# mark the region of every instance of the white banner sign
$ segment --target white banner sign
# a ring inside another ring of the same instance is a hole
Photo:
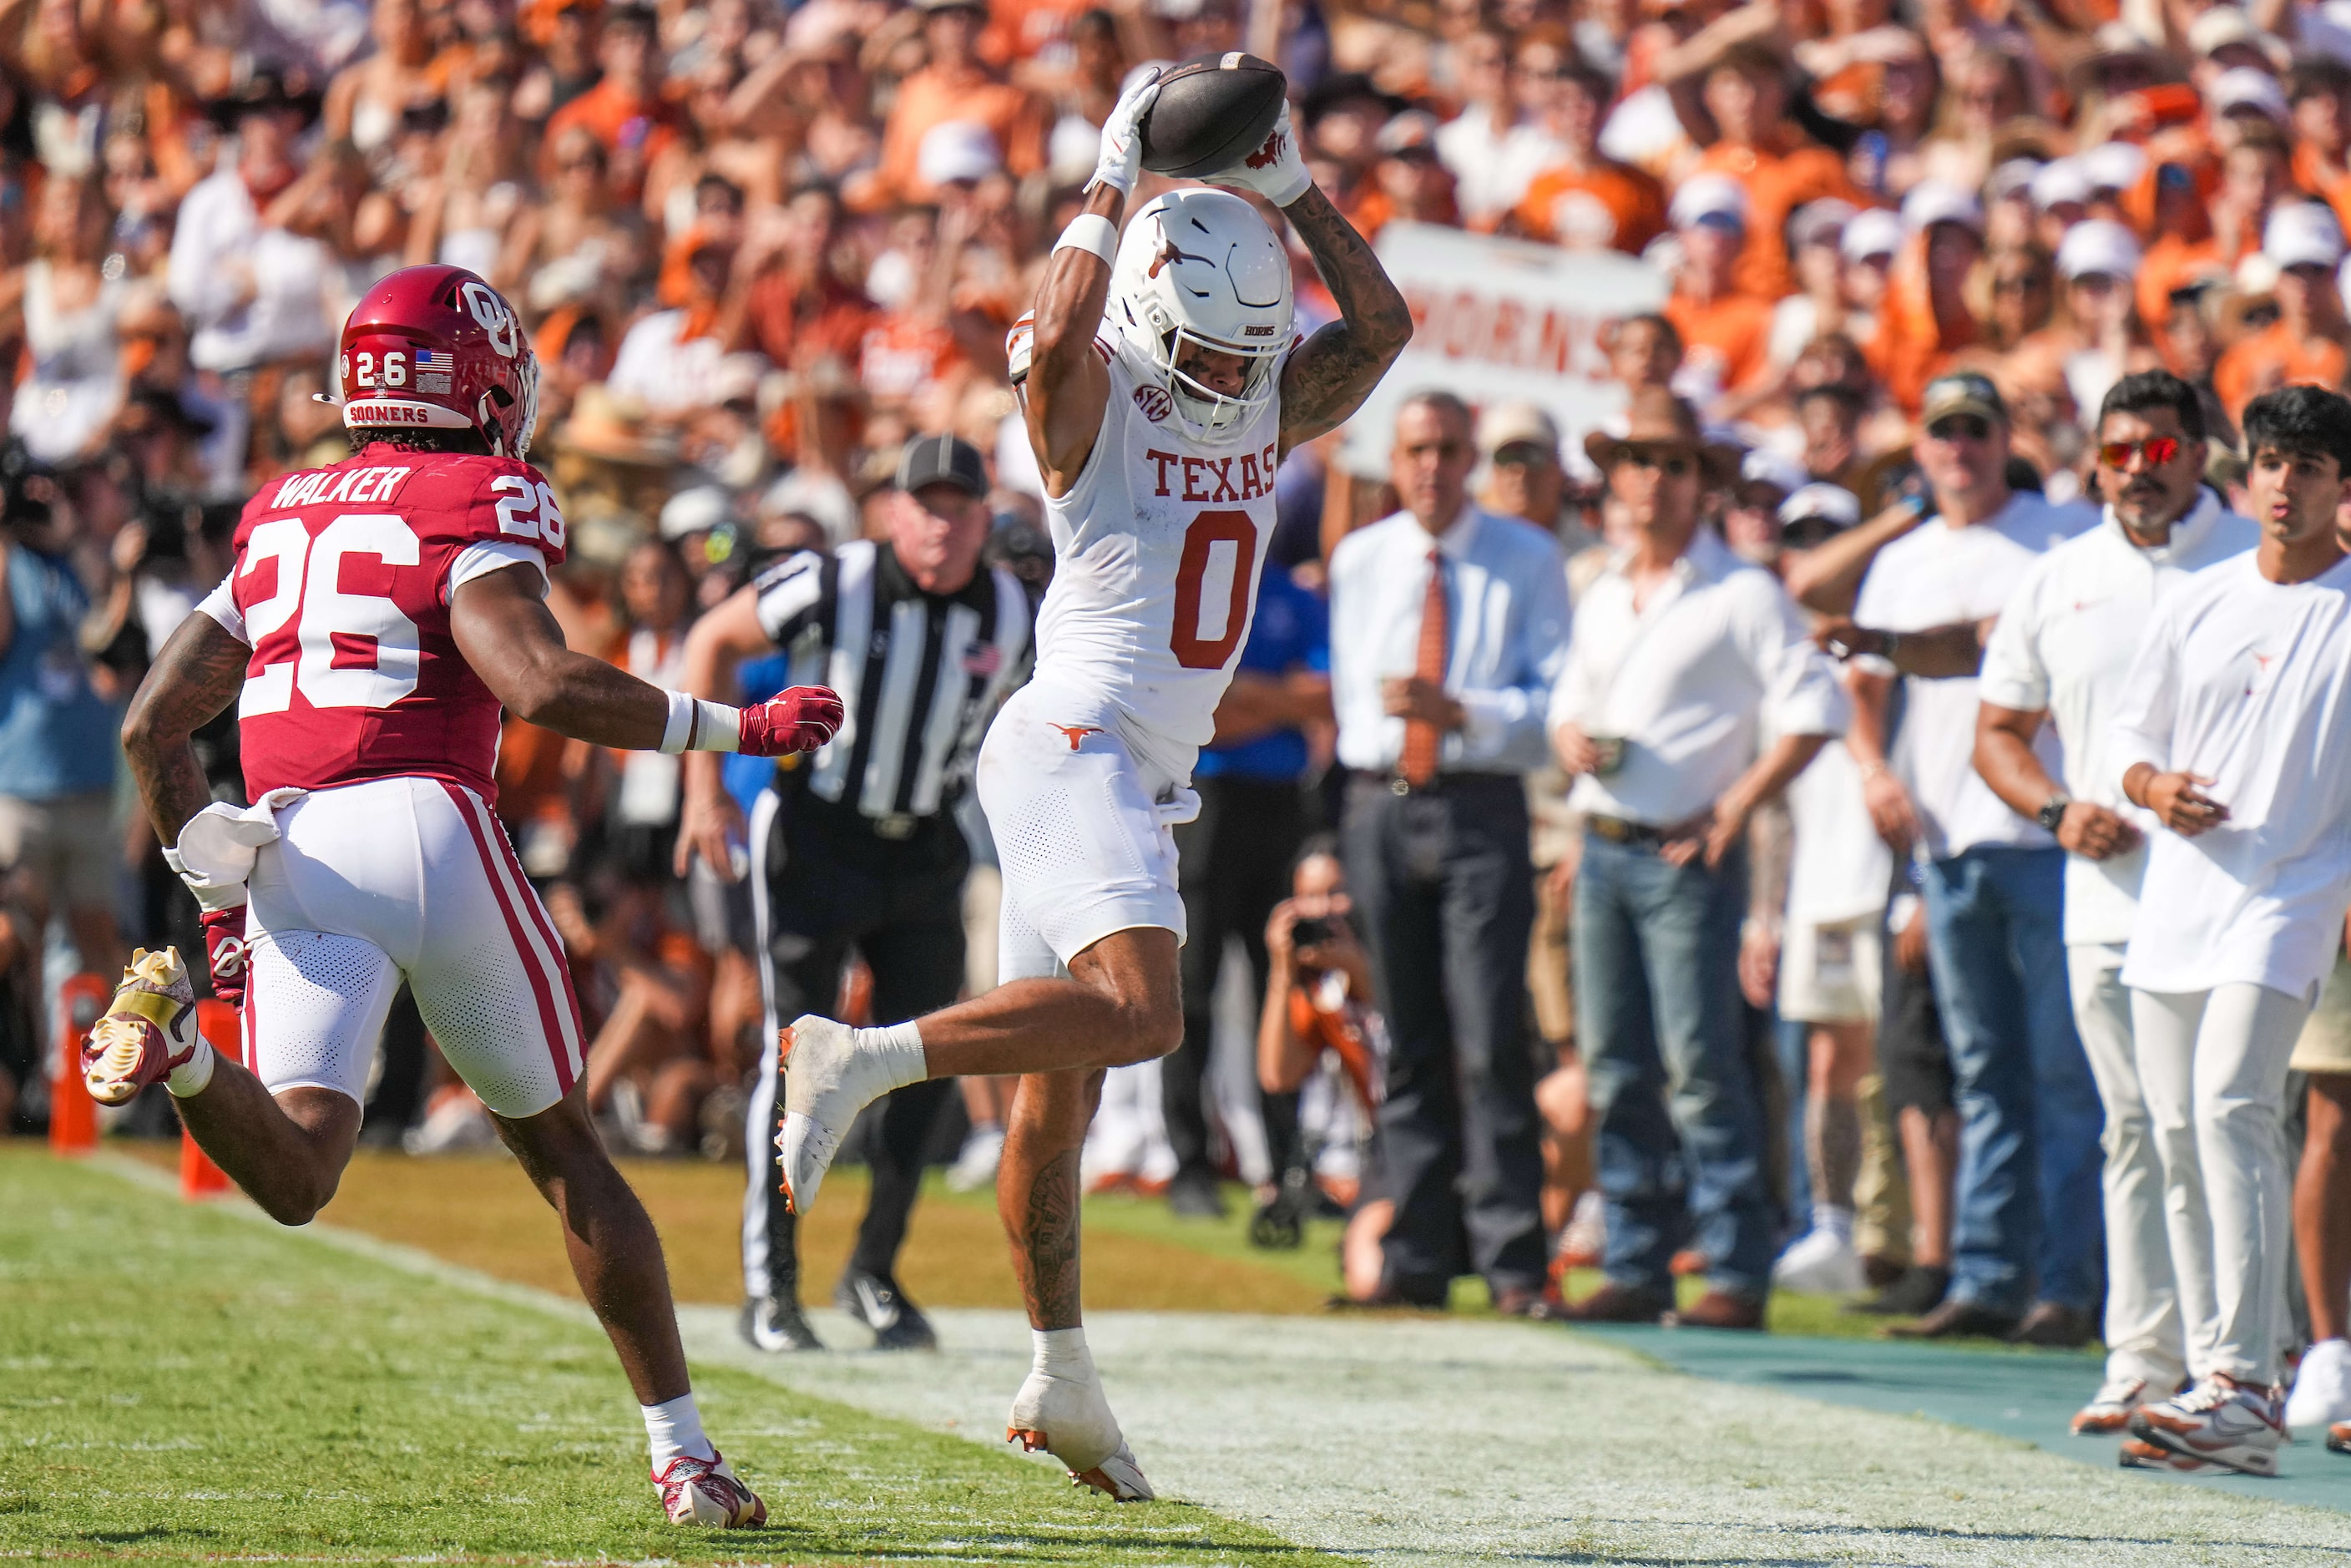
[[[1414,392],[1433,388],[1450,391],[1478,407],[1530,401],[1550,412],[1570,449],[1580,450],[1583,435],[1624,405],[1623,390],[1610,379],[1599,336],[1614,320],[1661,308],[1668,290],[1663,276],[1637,260],[1614,251],[1571,252],[1549,246],[1481,235],[1437,225],[1395,222],[1383,227],[1376,246],[1381,261],[1408,301],[1416,326],[1412,342],[1347,426],[1341,461],[1360,477],[1384,477],[1397,407]]]

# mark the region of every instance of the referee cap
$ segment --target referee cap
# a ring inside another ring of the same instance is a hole
[[[986,497],[988,486],[982,455],[973,445],[949,434],[922,434],[909,440],[903,450],[895,476],[895,487],[911,493],[931,484],[948,484],[976,497]]]

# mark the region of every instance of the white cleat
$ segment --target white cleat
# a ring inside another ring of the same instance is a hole
[[[880,1052],[861,1046],[859,1030],[817,1015],[804,1015],[780,1032],[779,1051],[785,1086],[785,1116],[776,1138],[779,1157],[781,1192],[789,1212],[804,1216],[813,1204],[835,1155],[860,1112],[893,1087]]]
[[[725,1529],[753,1528],[765,1524],[768,1515],[764,1502],[744,1484],[716,1449],[708,1460],[680,1455],[662,1472],[653,1477],[666,1517],[673,1523]]]
[[[1083,1379],[1058,1375],[1033,1368],[1014,1401],[1006,1436],[1008,1441],[1019,1441],[1026,1451],[1047,1451],[1068,1468],[1072,1484],[1092,1487],[1120,1502],[1154,1500],[1155,1495],[1122,1435],[1099,1383],[1090,1369]]]
[[[2333,1337],[2312,1345],[2300,1362],[2283,1413],[2287,1427],[2329,1427],[2351,1418],[2351,1342]]]

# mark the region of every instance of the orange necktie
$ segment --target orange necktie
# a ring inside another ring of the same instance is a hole
[[[1430,576],[1421,618],[1414,676],[1441,685],[1445,677],[1449,631],[1442,559],[1437,549],[1429,551]],[[1437,725],[1423,719],[1407,719],[1398,770],[1406,783],[1416,789],[1425,787],[1436,778],[1441,736]]]

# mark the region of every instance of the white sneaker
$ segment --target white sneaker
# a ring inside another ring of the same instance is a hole
[[[969,1192],[994,1187],[1006,1137],[1000,1125],[975,1126],[967,1134],[956,1159],[944,1178],[950,1191]]]
[[[1019,1441],[1026,1451],[1046,1450],[1068,1468],[1072,1483],[1094,1487],[1117,1501],[1151,1500],[1155,1495],[1122,1435],[1091,1365],[1083,1378],[1063,1376],[1033,1368],[1014,1400],[1007,1429],[1007,1441]]]
[[[1773,1284],[1782,1289],[1828,1294],[1852,1294],[1866,1290],[1866,1280],[1858,1256],[1849,1237],[1818,1227],[1790,1245],[1773,1266]]]
[[[2220,1465],[2248,1474],[2273,1477],[2277,1472],[2277,1451],[2285,1437],[2281,1404],[2269,1391],[2242,1386],[2215,1377],[2168,1401],[2143,1406],[2130,1417],[2129,1429],[2136,1437],[2181,1457]]]
[[[2070,1428],[2075,1436],[2102,1436],[2126,1431],[2132,1415],[2146,1402],[2147,1380],[2135,1375],[2107,1376],[2092,1399],[2073,1416]]]
[[[786,1113],[777,1136],[783,1197],[789,1212],[804,1216],[812,1207],[828,1169],[860,1112],[893,1087],[879,1052],[861,1046],[861,1030],[816,1015],[803,1015],[782,1033],[781,1051]]]
[[[2333,1337],[2312,1345],[2301,1361],[2285,1408],[2284,1420],[2288,1428],[2332,1425],[2351,1418],[2351,1342]]]
[[[1555,1257],[1570,1268],[1599,1266],[1604,1256],[1606,1244],[1605,1200],[1596,1187],[1584,1190],[1578,1197],[1567,1224],[1562,1228]]]

